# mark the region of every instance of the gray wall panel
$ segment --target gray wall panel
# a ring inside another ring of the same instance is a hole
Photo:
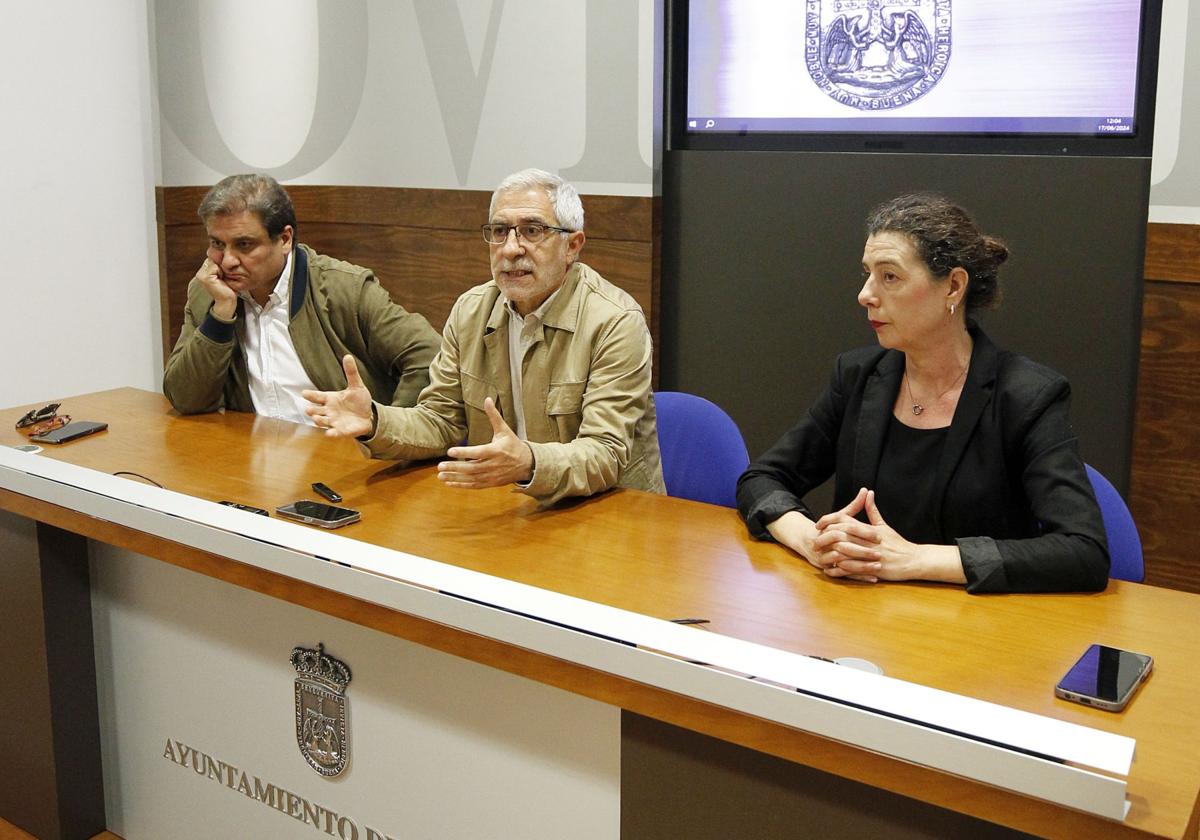
[[[1085,457],[1123,490],[1127,487],[1139,343],[1143,261],[1150,160],[1138,158],[732,152],[667,152],[665,166],[661,344],[663,388],[698,392],[725,407],[741,427],[754,458],[804,413],[827,382],[835,354],[875,340],[857,301],[865,215],[874,204],[908,190],[940,190],[972,211],[983,230],[1007,240],[1013,255],[1000,274],[1005,297],[1000,309],[984,314],[980,322],[995,341],[1065,373],[1074,386],[1073,417]]]

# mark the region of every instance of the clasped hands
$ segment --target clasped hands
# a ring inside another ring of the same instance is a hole
[[[902,580],[910,578],[917,546],[905,539],[887,524],[876,506],[874,491],[862,488],[847,506],[822,517],[815,523],[816,535],[812,542],[808,561],[831,577],[844,577],[869,582],[881,580]],[[855,517],[864,512],[868,515],[865,523]]]
[[[534,462],[531,448],[510,429],[489,397],[484,402],[484,410],[492,426],[493,437],[490,443],[472,446],[454,446],[447,451],[448,460],[438,463],[438,478],[450,487],[480,489],[528,481],[532,478]],[[316,425],[331,437],[358,437],[375,434],[371,395],[363,383],[354,358],[347,354],[342,360],[348,388],[337,392],[303,391],[302,396],[313,404],[305,409]]]

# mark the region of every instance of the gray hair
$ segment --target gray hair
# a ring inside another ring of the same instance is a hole
[[[198,214],[206,224],[212,217],[236,214],[247,211],[257,215],[272,240],[278,238],[286,226],[296,229],[295,211],[291,199],[281,185],[272,177],[259,174],[240,174],[226,177],[210,189],[200,204]]]
[[[579,195],[575,187],[558,176],[540,169],[528,168],[512,174],[502,180],[492,195],[489,211],[489,217],[494,213],[498,195],[515,190],[541,189],[545,191],[553,208],[559,225],[574,231],[582,231],[584,227],[584,212]]]

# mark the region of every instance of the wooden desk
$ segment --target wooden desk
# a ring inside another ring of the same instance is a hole
[[[342,533],[357,539],[659,618],[706,616],[715,632],[799,653],[867,658],[893,677],[1136,738],[1138,751],[1127,788],[1132,807],[1124,825],[937,772],[400,613],[3,490],[0,506],[12,512],[625,709],[934,805],[1042,836],[1196,836],[1200,814],[1200,717],[1194,713],[1200,643],[1200,597],[1114,580],[1104,594],[969,596],[956,587],[916,584],[862,585],[828,580],[774,545],[752,542],[734,511],[631,491],[616,491],[552,511],[539,511],[530,499],[505,489],[471,492],[446,490],[428,467],[404,468],[364,459],[352,442],[326,439],[316,430],[242,414],[176,417],[160,395],[125,389],[65,400],[63,408],[78,419],[106,419],[110,431],[41,454],[109,473],[128,470],[200,499],[230,499],[269,509],[311,494],[310,482],[321,480],[345,495],[344,505],[363,511],[363,521]],[[1056,700],[1051,688],[1080,650],[1094,641],[1151,653],[1156,671],[1124,714],[1115,715]],[[24,442],[11,426],[27,407],[0,412],[0,444]]]

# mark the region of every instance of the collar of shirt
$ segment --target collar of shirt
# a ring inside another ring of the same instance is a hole
[[[308,404],[301,396],[301,391],[316,389],[304,368],[290,334],[289,295],[293,264],[293,253],[289,253],[284,269],[265,306],[260,306],[247,295],[242,295],[245,301],[244,316],[236,322],[241,348],[245,358],[250,396],[256,413],[297,423],[314,424],[304,411]]]
[[[259,312],[270,308],[279,303],[288,301],[294,261],[294,248],[288,254],[283,270],[265,306],[260,306],[247,291],[238,292],[239,297],[249,306],[253,308],[252,312]]]
[[[523,371],[523,363],[526,353],[542,336],[542,320],[561,288],[553,292],[536,310],[525,316],[521,316],[513,306],[511,301],[506,301],[506,309],[509,315],[508,347],[509,351],[511,388],[516,424],[510,424],[517,436],[523,440],[527,439],[527,434],[522,395]]]
[[[520,315],[511,301],[506,300],[505,307],[509,315],[510,331],[514,331],[523,338],[530,337],[526,342],[526,346],[533,343],[532,338],[532,333],[541,323],[550,306],[561,290],[561,287],[553,292],[536,310],[525,316]]]

